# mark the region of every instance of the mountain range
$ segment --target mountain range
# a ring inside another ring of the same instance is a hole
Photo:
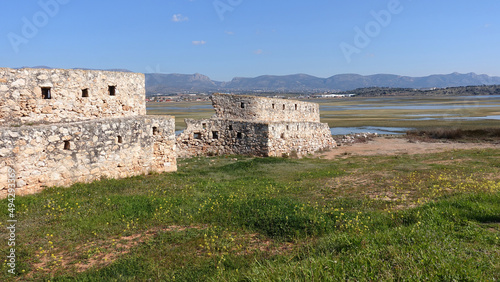
[[[147,95],[198,92],[234,92],[238,93],[251,92],[288,92],[305,93],[326,92],[347,91],[359,88],[374,87],[409,88],[420,89],[483,85],[500,85],[500,77],[472,73],[462,74],[456,73],[415,77],[386,74],[378,74],[365,76],[357,74],[340,74],[325,78],[321,78],[305,74],[298,74],[278,76],[274,75],[264,75],[252,78],[236,77],[227,82],[215,81],[202,74],[171,74],[149,73],[145,74]],[[125,69],[110,69],[109,71],[131,72]],[[46,66],[38,66],[33,68],[51,68]]]
[[[279,76],[265,75],[252,78],[237,77],[228,82],[215,81],[204,75],[200,74],[165,74],[151,73],[146,75],[146,86],[148,95],[193,92],[211,92],[215,91],[224,92],[303,92],[346,91],[358,88],[373,87],[412,88],[416,89],[431,88],[439,88],[463,86],[500,84],[500,77],[491,76],[472,73],[465,74],[455,73],[443,75],[433,75],[422,77],[415,77],[386,74],[380,74],[364,76],[357,74],[345,74],[335,75],[328,78],[321,78],[305,74],[299,74]]]

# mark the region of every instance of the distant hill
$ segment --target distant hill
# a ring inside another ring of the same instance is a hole
[[[213,81],[209,77],[199,74],[188,75],[182,74],[155,74],[146,74],[146,86],[148,94],[160,93],[165,94],[183,92],[192,92],[215,91],[219,90],[222,83]]]
[[[426,88],[440,88],[451,87],[500,84],[500,77],[496,77],[471,73],[465,74],[454,73],[445,75],[433,75],[422,77],[414,77],[385,74],[380,74],[365,76],[354,74],[341,74],[326,78],[320,78],[305,74],[298,74],[281,76],[265,75],[253,78],[237,77],[228,82],[213,81],[207,76],[199,74],[188,75],[184,74],[146,74],[146,88],[149,95],[158,93],[165,94],[184,92],[211,92],[215,91],[228,92],[293,92],[306,93],[328,91],[345,91],[359,88],[376,87],[405,88],[419,89]]]
[[[356,94],[356,96],[368,97],[387,96],[461,96],[484,95],[500,95],[500,85],[480,85],[478,86],[466,86],[454,87],[438,88],[424,89],[402,88],[376,87],[360,88],[343,92],[339,92],[339,94]]]
[[[395,88],[416,89],[487,85],[500,85],[500,77],[469,73],[465,74],[455,73],[443,75],[433,75],[422,77],[415,77],[386,74],[378,74],[365,76],[357,74],[341,74],[332,76],[328,78],[321,78],[305,74],[298,74],[278,76],[272,75],[264,75],[253,78],[237,77],[228,82],[215,81],[202,74],[169,74],[150,73],[145,74],[146,82],[146,95],[165,94],[211,92],[234,92],[238,93],[265,92],[282,92],[303,93],[334,92],[349,91],[354,89],[375,87],[384,88]],[[131,72],[126,69],[106,69],[112,71]],[[31,68],[52,68],[45,66],[37,66]]]

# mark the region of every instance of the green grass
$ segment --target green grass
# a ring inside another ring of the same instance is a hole
[[[88,184],[76,184],[69,188],[49,188],[38,194],[16,198],[18,226],[16,235],[17,275],[12,277],[3,263],[0,280],[100,281],[159,281],[251,281],[426,280],[446,280],[491,281],[500,277],[500,149],[455,151],[437,154],[367,157],[354,157],[339,160],[232,157],[181,159],[177,173],[147,175],[118,180],[106,179]],[[1,227],[4,231],[7,218],[7,200],[2,200]],[[7,241],[3,240],[2,253],[7,254]]]

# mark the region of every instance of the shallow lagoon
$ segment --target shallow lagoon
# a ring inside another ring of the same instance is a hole
[[[333,136],[334,135],[343,135],[361,133],[367,133],[388,134],[395,135],[402,134],[406,133],[408,131],[413,129],[413,128],[391,127],[380,127],[368,126],[364,126],[362,127],[338,127],[332,128],[330,129]]]
[[[329,99],[307,100],[306,101],[320,103],[321,121],[328,123],[333,130],[333,134],[343,134],[363,132],[370,132],[382,134],[397,134],[404,133],[409,129],[435,127],[500,127],[500,95],[484,96],[432,97],[392,97]],[[190,118],[197,119],[210,118],[214,113],[210,102],[181,102],[177,103],[147,103],[148,114],[171,115],[176,116],[176,130],[181,130],[185,128],[184,118]]]
[[[370,126],[383,131],[393,127],[395,131],[400,132],[399,128],[430,128],[434,127],[457,128],[500,127],[500,95],[493,95],[489,96],[469,96],[447,97],[397,97],[363,98],[320,100],[320,109],[323,122],[328,122],[331,128],[347,127],[346,131],[358,132],[366,129]]]

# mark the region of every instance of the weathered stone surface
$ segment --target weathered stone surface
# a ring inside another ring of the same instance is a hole
[[[145,80],[142,74],[99,71],[47,69],[15,69],[0,68],[0,173],[0,198],[6,197],[8,181],[4,181],[10,167],[16,170],[15,180],[18,194],[26,194],[35,193],[47,186],[68,186],[76,182],[89,182],[103,177],[118,178],[147,173],[151,171],[166,172],[176,170],[175,122],[173,116],[151,117],[145,116]]]
[[[17,192],[21,194],[40,191],[45,186],[67,186],[78,181],[84,177],[86,182],[96,180],[103,176],[114,178],[143,174],[152,171],[161,172],[176,171],[175,138],[175,122],[173,117],[130,117],[128,118],[104,119],[83,122],[63,123],[52,126],[45,125],[31,126],[23,126],[15,128],[0,128],[0,144],[2,155],[0,159],[0,164],[11,163],[16,172],[18,187]],[[5,197],[7,182],[0,182],[0,197]],[[65,135],[74,136],[75,133],[81,133],[81,137],[72,139],[67,147],[64,139],[68,139]],[[94,145],[89,145],[94,137],[103,140],[113,140],[109,144],[105,142],[100,142]],[[38,133],[47,137],[38,142],[31,142]],[[21,140],[25,144],[15,151],[13,145]],[[115,128],[111,131],[102,131],[103,125]],[[12,137],[12,131],[17,133],[16,137]],[[4,164],[0,171],[6,170]],[[153,136],[153,127],[157,129]],[[52,150],[47,149],[52,146]]]
[[[102,71],[53,69],[16,69],[0,68],[0,126],[61,122],[81,121],[95,118],[136,116],[145,115],[145,79],[144,74]],[[50,99],[44,99],[42,93],[43,87],[50,87]],[[115,91],[114,96],[110,95],[109,86],[114,86]]]
[[[212,99],[216,114],[211,119],[199,120],[186,119],[187,128],[177,137],[177,153],[179,157],[187,157],[203,155],[226,155],[237,154],[261,156],[277,156],[296,155],[300,157],[322,150],[336,146],[327,124],[315,122],[319,120],[319,108],[317,104],[288,100],[262,98],[258,97],[220,94],[214,94]]]
[[[216,113],[214,118],[232,120],[240,120],[256,122],[320,122],[319,105],[315,103],[301,102],[302,101],[258,97],[243,95],[215,94],[212,97],[213,106]]]

